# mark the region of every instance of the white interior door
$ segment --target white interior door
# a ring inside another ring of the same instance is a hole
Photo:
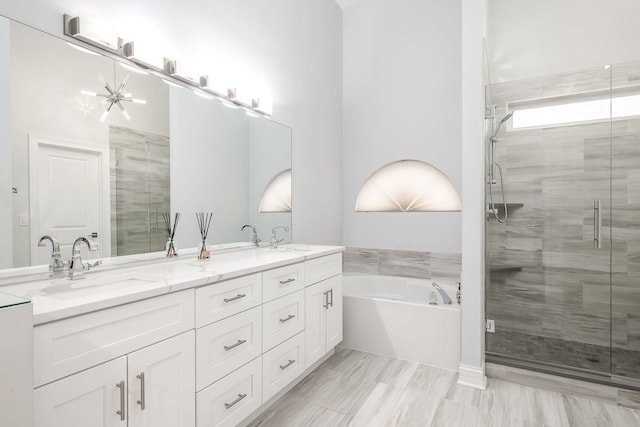
[[[34,137],[30,137],[30,182],[31,238],[33,242],[31,253],[31,265],[47,264],[51,253],[50,249],[38,248],[36,244],[39,238],[44,235],[52,236],[60,242],[63,258],[71,257],[71,245],[79,237],[98,236],[93,239],[98,242],[98,252],[89,253],[83,244],[83,258],[99,258],[109,253],[110,240],[106,233],[109,215],[109,205],[104,198],[108,193],[108,167],[105,172],[104,163],[108,162],[107,151],[99,148],[90,148]]]

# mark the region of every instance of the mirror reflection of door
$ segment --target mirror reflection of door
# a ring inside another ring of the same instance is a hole
[[[169,162],[169,138],[167,137],[115,126],[110,126],[110,144],[111,162],[110,169],[111,191],[111,256],[129,255],[164,250],[167,237],[161,213],[170,213]]]
[[[30,196],[34,214],[31,219],[31,239],[33,243],[31,253],[31,265],[47,264],[51,255],[51,247],[42,248],[35,246],[41,236],[48,235],[59,240],[63,257],[70,257],[72,244],[79,237],[97,236],[92,239],[98,242],[98,251],[88,255],[86,246],[82,248],[84,258],[98,258],[109,252],[103,235],[102,218],[108,218],[109,211],[102,212],[103,203],[101,199],[105,190],[102,162],[107,150],[94,149],[32,136],[30,140],[30,175],[31,181]]]

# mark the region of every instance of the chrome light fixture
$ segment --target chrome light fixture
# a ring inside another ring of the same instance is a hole
[[[358,195],[354,211],[363,212],[452,212],[461,210],[461,202],[457,191],[447,176],[441,171],[429,163],[417,160],[400,160],[388,164],[375,171],[364,183]]]
[[[139,55],[135,44],[132,40],[125,43],[121,38],[116,38],[114,42],[109,40],[110,36],[104,37],[80,30],[80,17],[65,14],[63,22],[63,32],[65,36],[71,37],[75,40],[107,52],[125,60],[127,65],[134,64],[140,67],[147,72],[161,77],[165,82],[183,87],[188,87],[198,94],[205,97],[209,95],[220,100],[227,106],[234,108],[241,108],[261,117],[267,117],[272,115],[272,105],[270,101],[264,101],[258,102],[258,98],[245,97],[238,99],[235,88],[229,88],[225,94],[210,88],[208,76],[203,76],[198,79],[179,74],[176,61],[164,57],[162,62],[154,62],[153,58]],[[108,89],[109,94],[95,94],[114,101],[108,106],[104,119],[115,103],[127,118],[127,115],[122,106],[122,101],[129,101],[124,97],[117,96],[118,90],[113,91]]]
[[[80,17],[63,14],[63,33],[66,35],[98,48],[108,51],[112,53],[116,53],[121,49],[122,41],[117,36],[81,31],[80,21]]]
[[[100,118],[100,123],[105,121],[114,105],[118,107],[127,121],[130,121],[131,117],[123,106],[122,102],[129,102],[141,104],[146,104],[146,101],[141,99],[133,98],[131,94],[124,89],[129,77],[127,74],[120,84],[115,90],[110,86],[108,82],[104,81],[104,87],[108,93],[100,93],[84,90],[80,91],[84,95],[104,98],[102,102],[106,104],[105,110]]]

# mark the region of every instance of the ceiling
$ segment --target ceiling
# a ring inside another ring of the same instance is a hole
[[[338,5],[343,9],[344,9],[357,2],[359,0],[335,0]]]

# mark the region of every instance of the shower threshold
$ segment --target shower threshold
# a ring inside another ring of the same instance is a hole
[[[570,390],[574,392],[579,391],[586,397],[596,398],[621,404],[619,394],[631,393],[635,402],[634,408],[640,408],[640,380],[630,378],[563,366],[542,362],[535,362],[487,352],[486,356],[487,368],[487,376],[561,392]]]

